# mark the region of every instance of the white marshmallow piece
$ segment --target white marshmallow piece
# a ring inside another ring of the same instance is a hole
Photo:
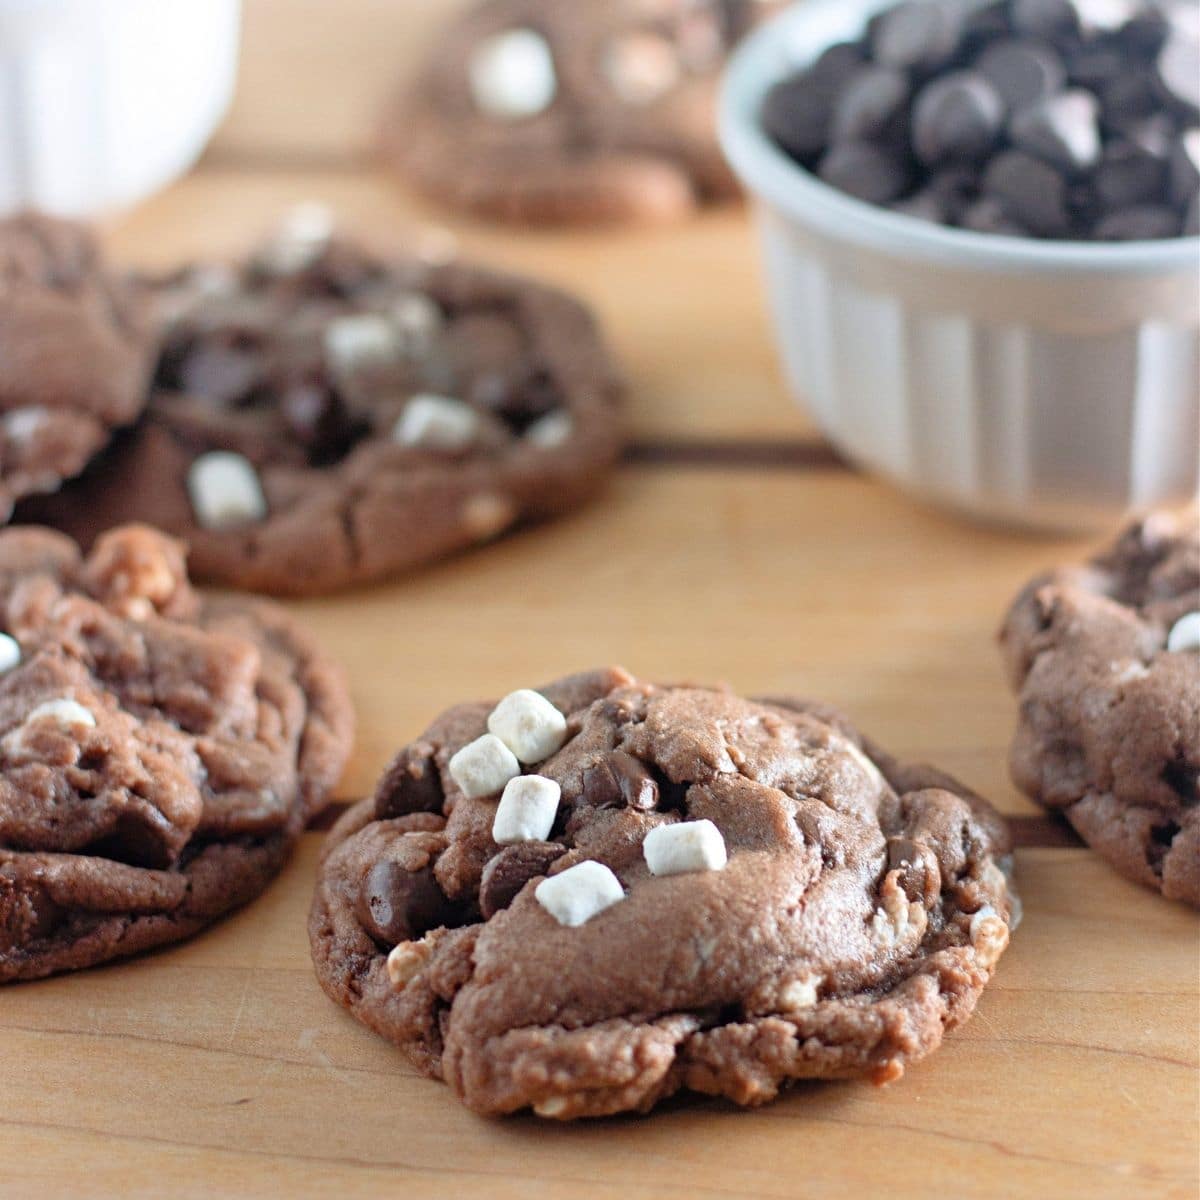
[[[318,203],[306,203],[294,207],[285,217],[277,233],[259,254],[259,262],[272,274],[289,275],[306,270],[320,258],[333,236],[334,218],[330,209]]]
[[[372,313],[362,313],[333,319],[327,326],[324,333],[324,351],[326,362],[335,373],[349,373],[388,365],[398,360],[402,350],[402,339],[394,324],[385,316]]]
[[[644,858],[652,874],[658,876],[671,875],[690,872],[722,870],[727,862],[727,853],[723,836],[712,820],[701,820],[661,825],[654,828],[646,836],[643,843]]]
[[[94,728],[97,722],[92,712],[84,706],[73,699],[64,698],[46,701],[34,708],[25,719],[25,724],[49,719],[65,730],[79,727]]]
[[[419,358],[430,352],[445,323],[441,308],[431,297],[419,292],[411,292],[400,296],[391,307],[390,314],[400,337],[402,352],[408,357]]]
[[[565,717],[553,704],[538,692],[528,689],[518,689],[502,699],[488,718],[488,729],[508,747],[520,762],[527,764],[543,761],[558,751],[565,742],[567,734]]]
[[[419,394],[410,399],[394,427],[393,439],[403,445],[442,451],[457,451],[469,446],[478,436],[479,418],[475,410],[462,401],[430,394]]]
[[[460,749],[449,761],[449,771],[453,780],[466,797],[471,799],[494,795],[501,792],[509,781],[520,775],[520,765],[510,749],[497,737],[490,733],[482,736]]]
[[[536,774],[512,778],[505,787],[493,821],[492,837],[497,845],[510,845],[525,842],[547,840],[551,832],[560,802],[561,791],[559,783]]]
[[[601,863],[589,859],[542,881],[535,890],[535,899],[559,924],[570,927],[579,927],[601,912],[624,899],[625,893],[619,881],[610,869]]]
[[[1168,651],[1174,653],[1200,651],[1200,611],[1186,614],[1175,623],[1169,633],[1167,645]]]
[[[209,530],[220,530],[239,525],[264,520],[269,510],[255,467],[243,456],[233,452],[213,451],[200,456],[194,461],[188,474],[187,485],[192,507],[200,525]]]
[[[6,673],[20,664],[21,660],[21,650],[18,642],[8,634],[0,633],[0,674]]]
[[[32,441],[47,423],[49,412],[43,407],[34,406],[9,410],[0,421],[0,425],[7,440],[17,444],[24,444]]]
[[[541,417],[528,427],[525,433],[525,441],[541,449],[554,449],[566,443],[574,432],[574,422],[572,416],[564,410],[555,410]]]
[[[474,100],[479,109],[490,115],[509,120],[519,120],[535,116],[550,107],[557,90],[557,78],[552,51],[546,39],[534,30],[520,27],[495,35],[477,48],[469,63],[469,83]]]

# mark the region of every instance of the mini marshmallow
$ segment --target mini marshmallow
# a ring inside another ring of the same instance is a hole
[[[64,698],[45,701],[34,708],[25,719],[25,724],[43,720],[51,720],[64,729],[70,729],[76,727],[95,727],[97,723],[95,717],[91,711],[73,699]]]
[[[400,296],[392,305],[390,315],[399,334],[403,353],[410,357],[422,357],[430,351],[445,322],[441,308],[433,299],[423,293],[411,292]]]
[[[393,323],[385,316],[373,313],[362,313],[333,319],[326,327],[323,338],[325,359],[334,372],[350,373],[374,367],[385,366],[396,361],[402,349],[402,339]]]
[[[453,780],[466,797],[472,799],[500,793],[510,780],[520,775],[520,765],[510,749],[495,734],[487,733],[460,749],[449,761],[449,771]]]
[[[632,105],[648,105],[658,100],[678,85],[682,75],[682,67],[677,49],[669,38],[649,32],[635,32],[616,39],[609,44],[602,60],[602,67],[609,83],[621,100]]]
[[[275,236],[260,252],[258,258],[261,265],[274,274],[289,275],[304,271],[319,259],[332,238],[334,229],[333,213],[326,206],[316,203],[306,203],[294,207],[286,216]]]
[[[9,635],[0,632],[0,674],[6,673],[20,664],[21,660],[21,650],[18,642]]]
[[[1169,633],[1167,644],[1168,651],[1173,653],[1200,651],[1200,611],[1186,614],[1175,623]]]
[[[472,57],[469,66],[469,81],[475,104],[484,112],[503,119],[516,120],[535,116],[549,107],[557,92],[557,77],[551,48],[543,36],[532,29],[513,29],[492,37],[480,45]]]
[[[529,689],[519,689],[503,698],[488,718],[488,729],[508,747],[520,762],[528,764],[543,761],[558,751],[567,739],[565,716],[541,694]]]
[[[723,836],[712,820],[701,820],[661,825],[654,828],[646,836],[643,843],[644,858],[652,874],[658,876],[698,871],[722,870],[727,862],[727,852]]]
[[[492,836],[497,845],[510,845],[523,842],[547,840],[551,832],[559,805],[561,792],[560,784],[537,774],[512,778],[505,787],[493,821]]]
[[[395,989],[401,990],[419,974],[430,958],[432,951],[432,945],[427,937],[419,940],[398,943],[388,954],[385,965],[389,980]]]
[[[49,415],[46,408],[35,406],[23,408],[13,409],[4,414],[0,425],[6,438],[15,443],[26,443],[32,440],[46,424]]]
[[[249,460],[236,452],[214,451],[199,456],[193,463],[187,478],[188,491],[197,521],[206,529],[219,530],[246,523],[260,521],[267,516],[268,508],[258,475]]]
[[[589,859],[542,881],[535,890],[535,899],[559,924],[571,927],[581,926],[598,914],[626,898],[622,886],[611,870],[603,864]]]
[[[564,410],[555,410],[543,416],[529,426],[525,433],[525,441],[541,449],[551,449],[559,447],[568,441],[574,431],[574,422],[572,416]]]
[[[993,906],[985,904],[972,915],[969,927],[969,936],[972,942],[977,941],[986,921],[997,917],[997,913]]]
[[[446,451],[460,450],[471,444],[477,436],[479,427],[479,416],[467,403],[445,397],[427,394],[413,396],[393,428],[393,439],[406,446]]]

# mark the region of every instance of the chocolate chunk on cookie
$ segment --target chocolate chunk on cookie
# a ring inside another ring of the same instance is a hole
[[[557,515],[589,498],[606,479],[620,448],[616,373],[590,314],[572,298],[534,283],[465,265],[386,260],[333,236],[327,216],[304,208],[238,269],[194,268],[159,284],[156,291],[165,326],[155,394],[141,426],[70,490],[21,511],[21,518],[58,526],[88,545],[102,529],[140,518],[186,540],[195,577],[253,590],[294,594],[319,593],[384,577],[493,539],[522,523]]]
[[[1033,580],[1013,603],[1000,637],[1009,676],[1020,703],[1020,721],[1011,752],[1011,769],[1017,785],[1040,804],[1063,812],[1082,837],[1124,875],[1175,899],[1200,907],[1200,524],[1194,511],[1185,517],[1159,512],[1125,530],[1114,546],[1085,565],[1063,568]]]
[[[611,0],[602,4],[570,4],[539,0],[489,0],[469,10],[446,30],[385,121],[385,154],[412,184],[439,201],[492,218],[519,222],[593,224],[675,219],[705,203],[728,200],[737,190],[718,148],[715,132],[715,99],[720,71],[734,42],[758,19],[783,6],[770,0]]]
[[[106,268],[93,237],[79,225],[28,213],[0,221],[0,524],[8,520],[14,503],[25,496],[56,491],[64,481],[78,475],[120,427],[134,421],[145,403],[152,355],[150,328],[133,288]]]
[[[146,527],[127,527],[105,535],[85,560],[71,541],[47,529],[8,529],[0,537],[0,981],[33,978],[87,966],[183,938],[257,895],[281,867],[296,837],[336,783],[350,748],[353,715],[343,678],[282,610],[263,602],[204,599],[190,589],[181,545]]]
[[[1007,830],[991,806],[933,768],[904,766],[872,747],[832,711],[791,699],[750,701],[721,690],[645,684],[612,667],[447,712],[397,758],[376,795],[343,815],[324,850],[309,926],[316,973],[326,992],[481,1114],[532,1111],[559,1120],[649,1109],[661,1099],[688,1088],[751,1106],[771,1100],[789,1080],[860,1077],[887,1083],[938,1046],[945,1031],[968,1018],[1008,941],[1019,908],[1008,877]]]

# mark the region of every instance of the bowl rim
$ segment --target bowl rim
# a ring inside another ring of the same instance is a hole
[[[804,0],[763,24],[734,50],[722,80],[718,104],[718,135],[724,155],[746,188],[798,222],[835,238],[890,254],[946,266],[969,267],[1012,273],[1160,275],[1191,270],[1200,277],[1200,236],[1116,243],[1037,239],[983,233],[935,224],[865,202],[833,188],[794,161],[765,132],[758,117],[767,91],[791,72],[802,57],[784,53],[785,43],[800,44],[804,30],[830,11],[850,12],[864,21],[894,0]],[[814,38],[804,49],[813,57],[835,43],[836,39]]]

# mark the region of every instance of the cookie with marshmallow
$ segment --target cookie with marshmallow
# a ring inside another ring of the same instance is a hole
[[[297,595],[322,593],[395,575],[561,514],[591,498],[609,475],[620,449],[617,372],[593,318],[575,299],[531,280],[500,275],[445,256],[445,248],[418,244],[391,256],[339,237],[333,212],[311,204],[294,209],[240,264],[200,264],[147,284],[164,331],[152,396],[142,424],[112,448],[103,466],[54,495],[28,502],[23,518],[67,530],[86,546],[113,524],[144,519],[189,542],[191,569],[199,579],[250,590]],[[0,465],[10,461],[3,438],[41,438],[35,417],[22,409],[5,415],[0,378]],[[506,74],[502,53],[487,77]]]
[[[0,531],[0,802],[0,982],[35,978],[100,963],[184,938],[255,897],[277,874],[309,817],[323,805],[349,753],[354,719],[342,675],[283,611],[268,603],[204,597],[191,587],[182,546],[149,527],[125,527],[104,535],[86,557],[70,539],[46,529],[15,527]]]
[[[1013,779],[1032,799],[1065,816],[1084,839],[1122,874],[1173,899],[1200,907],[1200,521],[1194,508],[1185,512],[1158,511],[1131,525],[1086,564],[1065,566],[1033,580],[1019,595],[1005,620],[1001,642],[1011,682],[1019,701],[1019,721],[1010,756]]]
[[[731,201],[738,192],[716,144],[715,101],[720,74],[732,45],[758,21],[784,6],[777,0],[607,0],[603,3],[562,3],[551,0],[482,0],[447,25],[415,76],[388,111],[384,123],[384,154],[406,180],[436,200],[487,218],[530,225],[564,224],[595,225],[678,220],[706,205]]]
[[[859,1076],[886,1082],[939,1043],[942,1030],[965,1019],[1000,961],[1017,918],[1004,823],[986,803],[938,771],[895,763],[828,709],[785,698],[754,702],[715,688],[650,685],[615,667],[514,689],[498,699],[452,707],[396,756],[371,797],[345,814],[326,844],[309,922],[313,961],[325,992],[481,1114],[526,1110],[558,1120],[647,1110],[673,1091],[691,1088],[746,1104],[764,1103],[794,1079]]]

